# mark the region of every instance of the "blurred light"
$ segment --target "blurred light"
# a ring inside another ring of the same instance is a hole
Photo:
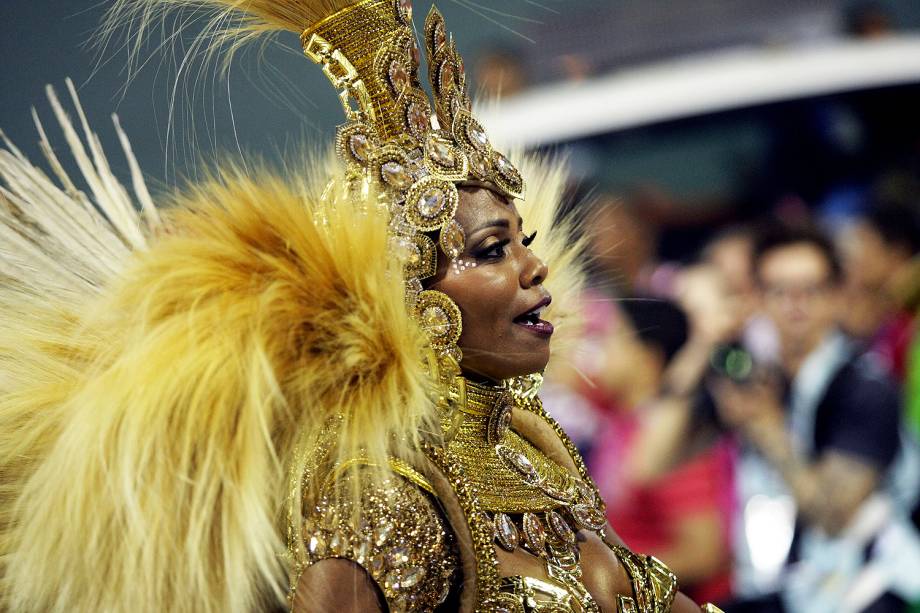
[[[788,495],[767,496],[763,495],[755,495],[745,505],[743,517],[745,534],[750,550],[751,561],[755,574],[754,581],[765,586],[773,585],[778,579],[789,554],[794,534],[796,509],[794,499]]]
[[[828,94],[920,82],[920,36],[902,36],[870,41],[843,41],[819,45],[736,49],[688,57],[625,70],[587,81],[558,83],[524,92],[498,105],[491,105],[480,112],[480,117],[495,142],[531,147],[563,142],[605,133],[687,117],[764,104]]]

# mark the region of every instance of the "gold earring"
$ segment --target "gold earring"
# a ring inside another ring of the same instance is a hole
[[[459,366],[462,359],[462,353],[457,344],[462,331],[462,316],[459,308],[451,298],[442,292],[434,290],[426,290],[419,293],[415,305],[415,317],[425,332],[438,359],[438,363],[442,376],[453,376],[459,373]]]

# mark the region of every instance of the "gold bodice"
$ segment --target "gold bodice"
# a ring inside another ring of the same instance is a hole
[[[677,590],[676,577],[659,561],[611,543],[607,536],[604,506],[576,451],[555,422],[546,415],[538,399],[519,388],[497,388],[461,381],[451,408],[444,413],[445,444],[425,450],[433,466],[445,476],[469,528],[476,571],[477,611],[496,613],[592,613],[600,610],[583,582],[577,532],[586,531],[596,533],[618,558],[632,582],[632,594],[617,596],[617,613],[662,613],[669,611]],[[361,565],[377,583],[392,612],[454,610],[462,579],[456,527],[451,527],[444,512],[445,499],[420,472],[395,459],[390,464],[396,474],[381,486],[363,489],[360,500],[349,500],[352,479],[360,479],[360,460],[332,472],[334,478],[319,501],[308,501],[301,560],[297,561],[296,575],[311,564],[329,557],[347,558]],[[539,417],[572,457],[575,472],[564,467],[511,426],[514,411],[526,411]],[[504,574],[496,556],[499,548],[512,554],[536,557],[546,572],[540,577]],[[355,519],[355,503],[361,511],[359,521]]]

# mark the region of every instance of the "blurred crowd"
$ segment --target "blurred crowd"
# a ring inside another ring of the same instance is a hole
[[[920,539],[918,535],[920,474],[920,191],[898,201],[876,192],[846,218],[773,218],[718,230],[695,258],[680,264],[658,261],[654,228],[629,201],[597,196],[583,214],[594,276],[584,298],[587,314],[585,338],[572,365],[548,377],[546,403],[584,453],[608,504],[609,521],[627,543],[670,564],[692,597],[720,602],[727,611],[874,612],[901,611],[920,598]]]

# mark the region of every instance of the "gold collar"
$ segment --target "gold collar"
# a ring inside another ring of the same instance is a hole
[[[496,411],[511,403],[511,399],[505,388],[494,385],[477,383],[464,379],[460,379],[464,388],[464,402],[458,404],[458,409],[468,415],[486,417],[490,416]]]

